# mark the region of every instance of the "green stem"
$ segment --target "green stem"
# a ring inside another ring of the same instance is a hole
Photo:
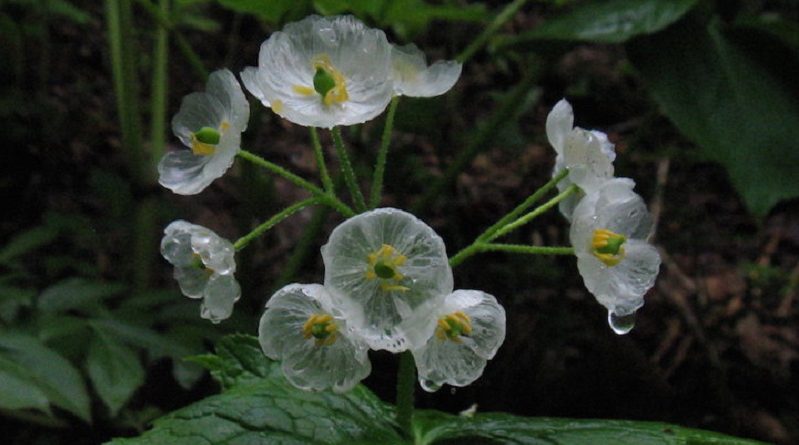
[[[258,226],[249,233],[238,239],[234,244],[234,248],[238,251],[242,249],[255,239],[282,221],[306,207],[320,203],[320,197],[313,197],[295,203],[276,214],[263,223]]]
[[[484,233],[477,237],[477,241],[484,241],[489,240],[491,236],[511,222],[517,219],[525,211],[552,189],[564,178],[568,175],[568,170],[565,169],[558,174],[528,197],[520,204],[510,212],[504,216],[493,225],[487,229]]]
[[[360,213],[366,211],[366,204],[362,193],[358,185],[358,180],[352,165],[341,135],[341,131],[339,127],[334,127],[331,131],[334,140],[334,144],[339,158],[340,165],[345,181],[355,205],[355,209]]]
[[[496,111],[481,128],[464,149],[459,151],[457,156],[442,176],[438,178],[428,187],[423,195],[411,208],[411,213],[418,214],[441,196],[444,188],[450,185],[477,155],[494,141],[497,135],[512,119],[517,110],[524,102],[537,77],[537,71],[533,69],[528,71],[522,81],[508,93]]]
[[[492,235],[486,238],[487,241],[491,241],[512,231],[528,223],[538,216],[544,213],[572,194],[580,190],[574,183],[565,190],[556,196],[532,211],[499,229]]]
[[[573,255],[575,250],[571,247],[551,246],[537,246],[517,244],[511,244],[489,243],[476,241],[459,252],[449,260],[450,266],[455,267],[459,265],[468,258],[478,253],[484,252],[499,251],[513,253],[529,254],[548,255]]]
[[[313,147],[317,165],[323,185],[324,189],[329,193],[335,194],[335,189],[326,164],[324,153],[316,127],[309,127]]]
[[[491,36],[504,24],[514,16],[518,11],[528,0],[516,0],[509,4],[501,11],[497,14],[485,30],[464,49],[456,58],[459,62],[463,63],[471,58],[478,50],[482,48]]]
[[[479,246],[479,250],[482,252],[498,251],[514,253],[548,255],[574,255],[574,248],[566,246],[537,246],[517,244],[486,243]]]
[[[298,272],[304,265],[311,251],[323,228],[330,211],[330,207],[319,207],[314,209],[314,213],[309,223],[303,228],[303,232],[299,240],[294,246],[290,255],[284,263],[279,276],[275,281],[274,291],[292,281]]]
[[[416,371],[413,354],[409,351],[406,351],[400,354],[399,363],[397,386],[396,407],[397,405],[396,419],[401,429],[408,437],[412,437],[412,423],[414,404],[414,396],[416,376]]]
[[[144,153],[141,149],[141,118],[139,114],[135,60],[132,58],[135,52],[132,35],[132,11],[128,0],[106,0],[106,20],[108,27],[108,36],[112,70],[119,122],[122,135],[122,146],[125,152],[129,170],[135,182],[140,184],[144,182],[145,173],[143,167]]]
[[[166,119],[168,76],[168,28],[158,25],[156,32],[156,42],[154,46],[151,100],[151,112],[150,135],[152,152],[151,153],[151,161],[154,165],[164,155],[166,136]],[[160,0],[159,4],[161,13],[168,15],[170,0]]]
[[[399,96],[394,96],[391,101],[389,107],[381,140],[381,145],[379,149],[373,176],[369,202],[369,207],[374,208],[378,206],[381,200],[382,189],[388,150],[389,149],[394,120],[396,111],[399,101]]]
[[[334,196],[327,193],[322,189],[284,168],[248,151],[242,149],[236,154],[241,158],[266,169],[271,172],[287,180],[297,186],[306,190],[316,197],[320,199],[320,203],[327,205],[335,209],[345,217],[350,217],[355,215],[352,209]]]

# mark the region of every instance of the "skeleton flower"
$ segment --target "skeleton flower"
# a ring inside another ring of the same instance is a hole
[[[460,76],[463,65],[455,61],[438,61],[428,67],[424,53],[413,44],[403,46],[392,45],[391,60],[393,75],[394,90],[396,94],[415,97],[430,97],[440,95],[452,88]]]
[[[265,105],[282,117],[299,125],[329,128],[340,125],[353,125],[373,119],[385,109],[393,93],[391,78],[391,48],[383,31],[369,28],[352,16],[323,17],[312,15],[298,22],[290,23],[281,31],[275,32],[261,45],[258,67],[247,67],[241,75],[245,87]]]
[[[572,106],[563,98],[553,108],[547,117],[546,130],[549,141],[557,153],[553,177],[557,175],[565,168],[569,169],[568,177],[560,181],[557,185],[559,191],[563,191],[572,184],[576,184],[582,189],[581,193],[572,195],[559,203],[559,210],[571,222],[571,216],[580,199],[583,195],[596,189],[607,180],[613,177],[614,172],[613,163],[615,156],[614,146],[603,132],[585,130],[578,127],[573,127],[574,116]]]
[[[160,184],[178,194],[187,195],[198,194],[217,178],[223,175],[232,164],[235,156],[240,148],[241,134],[246,128],[249,115],[249,106],[238,82],[230,71],[225,69],[213,72],[209,77],[205,92],[188,94],[183,100],[179,111],[172,121],[173,133],[191,150],[180,150],[167,153],[160,161],[158,167]]]
[[[484,292],[473,290],[457,290],[447,296],[442,305],[436,308],[437,325],[434,333],[423,346],[412,351],[416,362],[420,384],[426,390],[432,392],[437,390],[445,383],[460,387],[468,385],[481,376],[487,361],[493,357],[505,338],[505,311],[494,297]]]
[[[332,306],[328,293],[322,285],[291,284],[277,291],[268,302],[259,326],[259,340],[263,351],[269,358],[282,361],[282,369],[289,382],[299,388],[309,390],[321,390],[331,388],[337,392],[344,392],[351,389],[371,372],[367,346],[348,331],[347,320]]]
[[[201,307],[201,317],[216,323],[228,318],[232,312],[234,303],[240,298],[240,287],[233,275],[235,271],[234,249],[231,243],[207,228],[180,220],[177,220],[168,225],[161,243],[161,252],[165,259],[175,266],[174,275],[184,295],[190,298],[203,300]]]
[[[577,265],[586,287],[609,312],[609,320],[617,333],[624,333],[630,329],[617,329],[613,322],[620,317],[631,316],[643,305],[643,296],[653,285],[659,270],[660,258],[657,249],[646,241],[652,230],[652,220],[641,197],[633,192],[634,182],[627,178],[616,178],[608,181],[595,192],[584,197],[574,210],[570,236],[577,258]]]
[[[333,230],[327,243],[322,249],[325,271],[324,283],[335,303],[341,307],[351,325],[371,348],[397,352],[421,346],[431,334],[435,325],[433,311],[453,289],[453,277],[443,241],[431,228],[411,214],[396,209],[382,208],[358,215],[347,220]]]

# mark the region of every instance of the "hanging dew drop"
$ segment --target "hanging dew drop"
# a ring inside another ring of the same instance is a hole
[[[636,313],[634,312],[630,314],[620,316],[609,310],[608,315],[608,323],[611,328],[615,333],[619,335],[623,335],[628,333],[632,330],[635,325],[635,321]]]
[[[425,379],[420,381],[420,385],[425,391],[430,392],[434,392],[438,391],[441,387],[441,385],[434,382],[430,380]]]

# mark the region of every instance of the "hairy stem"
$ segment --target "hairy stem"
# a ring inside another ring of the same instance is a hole
[[[317,204],[321,201],[319,197],[313,197],[295,203],[279,212],[257,227],[247,234],[238,239],[234,244],[234,248],[238,251],[242,249],[255,239],[270,229],[290,216],[309,206]]]
[[[334,140],[334,144],[338,155],[341,169],[347,186],[349,190],[355,206],[356,211],[360,213],[366,210],[365,200],[358,184],[358,180],[352,165],[341,135],[341,131],[339,127],[334,127],[331,131]]]
[[[416,376],[416,372],[414,358],[410,351],[405,351],[400,354],[397,385],[397,393],[396,404],[397,408],[396,415],[396,419],[401,429],[408,437],[412,437],[412,423],[414,404],[414,396]]]
[[[381,140],[381,144],[379,149],[373,176],[369,202],[369,207],[374,208],[378,206],[381,200],[383,182],[388,153],[396,110],[399,102],[399,96],[394,96],[391,101],[389,107]]]

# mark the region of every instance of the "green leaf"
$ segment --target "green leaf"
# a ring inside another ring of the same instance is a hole
[[[664,423],[620,420],[587,420],[544,418],[528,418],[499,413],[476,414],[472,417],[451,415],[435,411],[416,411],[414,415],[414,435],[416,445],[425,445],[448,439],[482,439],[479,443],[559,445],[598,444],[631,445],[711,445],[753,445],[760,442],[741,439],[712,432],[681,427]]]
[[[36,338],[9,332],[0,332],[0,355],[25,368],[25,375],[34,382],[52,404],[70,412],[87,422],[91,422],[90,401],[85,384],[79,372],[70,362],[54,351],[46,347]]]
[[[217,355],[205,356],[199,361],[209,366],[213,374],[226,385],[222,395],[213,396],[170,414],[156,421],[154,428],[138,438],[114,440],[112,444],[123,445],[163,444],[190,445],[200,443],[336,444],[389,444],[402,443],[393,423],[393,411],[361,385],[346,394],[336,394],[329,392],[308,392],[296,389],[284,379],[278,365],[268,359],[262,353],[255,337],[235,335],[224,338],[219,342]]]
[[[38,299],[37,306],[41,311],[50,312],[64,311],[74,309],[92,309],[95,304],[102,299],[116,295],[125,290],[125,286],[119,283],[111,283],[90,281],[80,278],[72,278],[60,282],[44,290]]]
[[[49,0],[46,4],[51,14],[59,15],[79,24],[85,24],[90,21],[91,17],[86,11],[77,7],[70,2],[63,0]]]
[[[111,337],[98,332],[90,344],[87,359],[87,371],[95,389],[108,408],[113,418],[132,396],[136,389],[144,383],[145,373],[135,352]]]
[[[28,371],[23,367],[12,361],[5,358],[0,352],[0,408],[13,410],[22,409],[37,409],[49,413],[49,401],[47,397],[34,380],[30,378]]]
[[[0,264],[7,264],[13,259],[19,256],[32,251],[44,245],[51,243],[58,235],[58,229],[51,226],[39,226],[21,233],[12,238],[0,251]]]
[[[682,133],[699,145],[703,153],[725,166],[734,185],[751,211],[758,215],[764,215],[780,200],[799,196],[799,181],[795,180],[799,159],[795,133],[799,123],[799,61],[796,52],[772,36],[752,29],[726,28],[715,19],[706,25],[691,17],[661,33],[631,42],[627,49],[631,60],[648,85],[653,97]]]
[[[638,35],[655,33],[680,19],[696,4],[698,0],[613,0],[602,2],[584,2],[565,14],[542,23],[531,30],[512,37],[500,36],[495,41],[495,47],[533,43],[540,41],[585,41],[607,43],[617,43],[624,42]]]

